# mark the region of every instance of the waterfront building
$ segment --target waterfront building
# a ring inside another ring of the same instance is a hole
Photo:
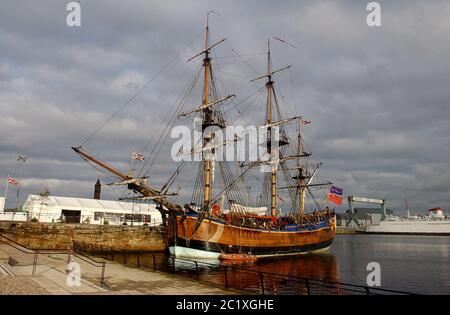
[[[121,225],[125,223],[128,225],[142,225],[146,224],[153,225],[158,225],[162,222],[160,213],[154,204],[139,202],[134,203],[109,200],[51,196],[29,195],[23,206],[23,212],[13,214],[16,218],[15,221],[21,221],[30,220],[41,222],[79,223]],[[12,213],[8,215],[12,216]]]

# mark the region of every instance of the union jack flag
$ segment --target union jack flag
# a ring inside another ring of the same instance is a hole
[[[8,176],[8,184],[16,186],[18,185],[18,180],[14,178],[9,175]]]
[[[139,153],[133,152],[132,158],[135,160],[143,161],[145,160],[145,156],[144,155]]]

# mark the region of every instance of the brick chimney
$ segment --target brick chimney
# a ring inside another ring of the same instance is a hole
[[[95,199],[99,200],[101,195],[101,184],[99,179],[98,179],[94,187],[95,187],[94,194],[94,199]]]

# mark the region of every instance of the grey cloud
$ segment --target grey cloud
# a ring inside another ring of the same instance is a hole
[[[345,193],[387,198],[391,207],[403,211],[403,199],[407,198],[411,207],[421,211],[433,206],[450,207],[450,165],[448,158],[450,151],[450,65],[447,60],[450,53],[450,3],[443,1],[408,1],[382,2],[382,27],[378,29],[367,28],[365,3],[358,1],[285,1],[277,3],[270,1],[82,1],[82,28],[70,28],[65,25],[65,2],[56,0],[43,3],[7,0],[0,3],[0,160],[0,178],[18,172],[15,160],[18,154],[30,156],[23,174],[28,180],[24,183],[23,194],[36,192],[48,184],[55,194],[91,196],[92,185],[98,176],[107,183],[110,179],[84,163],[70,151],[70,145],[78,145],[140,88],[165,64],[185,47],[204,27],[206,11],[213,9],[221,16],[211,16],[212,41],[228,36],[227,43],[217,48],[212,57],[233,56],[232,48],[242,54],[264,52],[267,36],[276,35],[296,44],[295,50],[274,41],[273,52],[275,68],[294,63],[294,68],[276,77],[279,96],[285,115],[300,114],[314,122],[303,131],[307,146],[325,164],[322,176],[345,188]],[[198,61],[186,63],[187,59],[203,48],[201,36],[164,72],[85,147],[123,170],[129,166],[129,152],[144,148],[152,137],[162,131],[186,85],[198,69]],[[237,94],[237,102],[263,85],[247,82],[265,71],[265,56],[252,56],[244,63],[237,59],[216,59],[220,90]],[[161,186],[176,166],[168,158],[171,143],[170,138],[152,169],[151,180]],[[263,120],[264,94],[239,118],[239,122],[256,123]],[[183,198],[190,195],[193,170],[191,166],[183,180]],[[122,195],[122,191],[105,187],[105,197],[116,198]],[[200,98],[198,91],[188,99],[186,106],[198,105]],[[233,110],[228,116],[235,118],[240,115]]]

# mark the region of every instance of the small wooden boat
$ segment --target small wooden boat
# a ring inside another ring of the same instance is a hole
[[[225,254],[223,253],[219,255],[219,259],[222,260],[228,261],[247,262],[253,262],[257,260],[259,258],[255,255],[241,254]]]

